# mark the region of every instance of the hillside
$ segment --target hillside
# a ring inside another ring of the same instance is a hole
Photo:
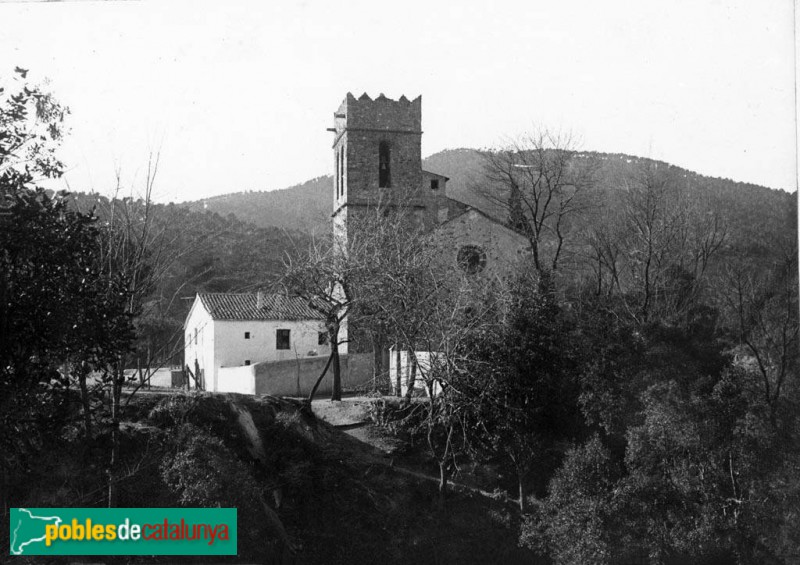
[[[596,191],[615,190],[621,186],[624,178],[642,164],[653,163],[674,169],[694,190],[711,198],[725,215],[736,239],[744,243],[757,235],[763,235],[763,228],[782,230],[792,227],[791,215],[796,208],[796,195],[783,191],[731,180],[704,176],[666,163],[629,155],[583,152],[581,157],[595,160],[598,164]],[[187,202],[180,204],[192,210],[205,210],[225,216],[232,214],[238,218],[261,227],[274,227],[309,231],[327,228],[331,211],[331,176],[322,176],[283,190],[232,193],[196,202]],[[482,182],[482,159],[476,150],[461,148],[442,151],[423,159],[423,167],[427,170],[449,176],[448,195],[500,217],[503,213],[497,210],[478,193]]]
[[[315,178],[298,185],[279,190],[267,191],[253,191],[232,193],[192,202],[178,204],[193,211],[209,211],[226,217],[233,213],[237,218],[260,227],[273,227],[294,230],[300,230],[310,233],[317,229],[326,229],[330,218],[331,196],[330,187],[333,178],[329,175]]]

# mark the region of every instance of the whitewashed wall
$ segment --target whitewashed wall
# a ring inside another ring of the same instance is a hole
[[[251,364],[266,361],[277,361],[316,356],[326,356],[331,351],[327,345],[318,346],[318,333],[324,330],[323,323],[315,321],[304,322],[292,321],[219,321],[215,321],[215,344],[216,364],[220,367],[239,366],[244,365],[245,360],[250,360]],[[290,329],[291,350],[277,350],[276,333],[278,329]],[[245,339],[245,332],[250,332],[250,339]]]
[[[310,357],[327,357],[331,351],[328,345],[318,345],[318,333],[325,330],[321,321],[221,321],[217,320],[215,324],[214,354],[215,358],[214,365],[217,369],[217,390],[221,390],[220,384],[219,368],[243,366],[248,359],[251,365],[258,363],[288,360]],[[290,329],[290,350],[277,350],[277,329]],[[250,332],[250,339],[245,339],[245,332]]]
[[[254,395],[256,391],[255,366],[238,366],[240,367],[218,368],[217,373],[217,392],[229,392]]]
[[[218,392],[232,392],[244,394],[267,394],[277,396],[308,396],[327,362],[327,356],[260,363],[255,365],[224,368],[218,368]],[[353,356],[344,355],[340,358],[342,373],[342,386],[345,391],[366,390],[371,384],[373,371],[371,354],[361,354]],[[316,392],[321,396],[331,393],[332,385],[332,368],[328,373]]]
[[[184,365],[188,365],[193,373],[195,369],[195,359],[198,362],[200,369],[204,371],[205,385],[207,390],[215,390],[214,337],[214,322],[197,297],[184,327]]]

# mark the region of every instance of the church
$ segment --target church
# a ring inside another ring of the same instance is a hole
[[[334,114],[333,141],[334,172],[333,179],[333,225],[334,239],[346,245],[358,227],[358,218],[378,207],[385,209],[403,207],[406,216],[435,242],[443,271],[467,277],[479,285],[504,279],[518,270],[518,263],[529,256],[530,244],[526,237],[513,229],[502,219],[495,218],[454,198],[448,192],[446,175],[422,169],[421,143],[422,137],[421,97],[410,100],[404,96],[395,101],[381,94],[373,100],[366,93],[357,98],[349,92]],[[389,379],[396,393],[404,393],[414,369],[409,351],[376,352],[375,365],[389,366]],[[414,356],[419,362],[421,357],[429,356],[431,352],[416,352]],[[360,349],[357,339],[352,345],[351,351]]]

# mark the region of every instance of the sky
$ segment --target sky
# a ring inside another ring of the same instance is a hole
[[[110,193],[119,169],[126,189],[141,192],[148,155],[161,153],[155,194],[158,201],[196,200],[223,193],[284,188],[332,172],[332,117],[346,93],[423,98],[423,157],[448,148],[497,146],[538,126],[570,131],[581,140],[581,149],[653,157],[705,174],[795,191],[797,180],[794,11],[793,0],[548,0],[300,1],[296,2],[143,0],[119,2],[0,2],[0,73],[8,74],[16,65],[30,70],[31,80],[44,83],[71,111],[68,135],[59,153],[68,168],[63,180],[72,190]]]

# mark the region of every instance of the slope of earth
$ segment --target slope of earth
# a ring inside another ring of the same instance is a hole
[[[421,476],[395,469],[385,453],[338,431],[289,400],[199,393],[191,394],[139,394],[131,400],[121,427],[121,462],[113,476],[117,507],[238,507],[238,556],[227,558],[136,558],[137,563],[196,562],[265,563],[536,563],[534,555],[516,546],[516,515],[505,501],[495,500],[470,491],[454,492],[442,507],[437,501],[435,484]],[[41,461],[33,467],[25,485],[11,485],[14,505],[36,507],[89,507],[106,505],[107,483],[104,477],[109,447],[107,431],[99,434],[88,446],[78,425],[67,425],[51,445],[43,446]],[[62,562],[127,563],[129,558],[65,557]],[[21,556],[17,563],[34,563]]]

